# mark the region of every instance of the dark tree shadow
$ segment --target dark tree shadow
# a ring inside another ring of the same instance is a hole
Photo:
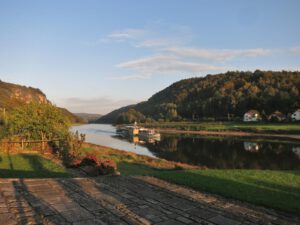
[[[31,209],[34,213],[34,215],[29,217],[34,220],[36,224],[46,223],[46,224],[50,223],[51,224],[66,224],[66,220],[62,217],[48,204],[38,197],[31,193],[26,184],[24,180],[25,179],[20,179],[17,181],[13,181],[13,184],[16,192],[18,196],[21,195],[25,202],[29,205]],[[22,217],[19,222],[23,225],[28,224],[27,222],[29,222],[26,216],[26,214],[22,205],[21,197],[17,197],[16,199],[18,203],[18,213],[19,213],[18,217]]]
[[[12,161],[11,156],[8,150],[7,155],[9,161],[9,165],[11,170],[14,170],[13,162]]]

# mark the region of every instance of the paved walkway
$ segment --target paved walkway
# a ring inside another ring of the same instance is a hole
[[[300,220],[297,217],[234,201],[227,200],[223,198],[208,194],[197,192],[150,177],[100,177],[95,179],[89,178],[57,179],[0,179],[0,225],[21,224],[72,224],[76,225],[111,224],[115,225],[136,224],[177,225],[192,224],[215,225],[237,225],[272,224],[276,225],[295,224],[300,224]]]

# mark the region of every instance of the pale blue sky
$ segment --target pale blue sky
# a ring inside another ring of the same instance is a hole
[[[40,0],[32,1],[0,0],[0,80],[38,87],[43,91],[53,103],[67,108],[74,112],[106,113],[118,107],[148,99],[154,93],[183,78],[200,76],[233,70],[253,70],[258,69],[271,70],[300,70],[300,0],[259,0],[255,1],[231,0],[194,0],[109,0],[105,1],[79,0]]]

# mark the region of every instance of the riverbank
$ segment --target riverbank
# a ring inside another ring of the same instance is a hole
[[[256,122],[165,122],[159,123],[153,122],[155,123],[144,123],[139,125],[151,128],[164,129],[168,129],[191,132],[195,131],[208,132],[236,132],[248,133],[271,134],[285,134],[300,135],[300,122],[282,123]]]
[[[164,128],[154,128],[157,132],[161,133],[170,134],[192,134],[210,136],[223,136],[242,137],[255,137],[272,138],[281,139],[292,140],[296,140],[300,141],[300,134],[274,134],[268,133],[255,133],[239,131],[210,131],[202,130],[204,131],[183,130]]]
[[[300,171],[282,171],[260,170],[232,169],[222,170],[192,167],[189,168],[187,164],[180,164],[161,159],[156,159],[146,156],[139,155],[134,153],[118,150],[88,143],[85,142],[81,150],[83,154],[88,153],[93,154],[102,159],[112,159],[117,162],[118,168],[122,175],[127,176],[136,175],[147,176],[151,176],[171,182],[189,187],[199,191],[204,191],[247,202],[289,212],[296,213],[300,213]]]
[[[291,140],[300,140],[300,123],[252,123],[230,122],[165,122],[163,123],[151,123],[139,124],[142,126],[149,128],[154,128],[158,132],[168,134],[191,134],[211,136],[221,136],[244,137],[256,137],[271,138]]]

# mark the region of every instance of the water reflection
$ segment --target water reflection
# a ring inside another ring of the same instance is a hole
[[[300,146],[298,147],[293,147],[293,149],[292,149],[295,154],[299,156],[297,157],[300,157]]]
[[[177,135],[162,135],[161,140],[147,140],[136,137],[129,139],[123,139],[115,136],[115,128],[110,125],[104,125],[99,124],[95,125],[86,125],[74,127],[73,130],[78,130],[81,132],[86,133],[87,141],[93,143],[124,150],[131,151],[141,154],[165,159],[175,161],[188,163],[196,165],[206,166],[210,168],[236,168],[259,169],[270,169],[275,170],[282,169],[289,170],[300,169],[300,143],[292,143],[280,141],[268,140],[263,140],[239,138],[230,138],[201,136]]]
[[[147,143],[146,145],[148,149],[158,157],[173,161],[177,161],[199,165],[206,166],[210,168],[236,168],[259,169],[270,169],[274,170],[279,169],[300,169],[300,159],[295,150],[299,153],[300,145],[296,149],[292,144],[282,143],[275,143],[266,141],[257,143],[258,142],[245,141],[237,139],[204,137],[170,136],[171,135],[163,137],[162,141],[154,145]]]
[[[117,149],[129,151],[148,156],[154,157],[156,156],[150,152],[145,146],[139,145],[136,144],[131,141],[124,140],[116,138],[115,128],[111,125],[107,124],[86,124],[88,125],[73,126],[71,129],[72,132],[78,131],[81,133],[85,133],[86,135],[86,141],[92,143],[109,147]]]
[[[259,144],[255,142],[244,142],[244,149],[247,151],[255,152],[259,150],[260,148]]]

